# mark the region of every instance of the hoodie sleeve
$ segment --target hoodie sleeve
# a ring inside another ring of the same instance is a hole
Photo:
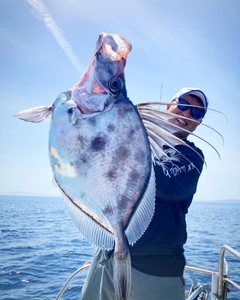
[[[188,199],[193,197],[197,189],[197,186],[200,175],[201,174],[204,162],[204,157],[202,151],[198,148],[192,143],[185,141],[191,148],[186,146],[180,145],[175,146],[175,149],[167,148],[165,151],[167,155],[170,159],[163,157],[154,167],[156,179],[156,196],[163,200],[170,201],[179,201]]]

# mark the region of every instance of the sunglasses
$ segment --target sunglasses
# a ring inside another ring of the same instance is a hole
[[[186,110],[190,109],[190,114],[193,119],[197,120],[203,118],[205,114],[205,111],[201,110],[200,108],[194,107],[189,107],[190,103],[182,98],[180,98],[176,99],[177,102],[177,106],[179,110],[184,111],[188,111]]]

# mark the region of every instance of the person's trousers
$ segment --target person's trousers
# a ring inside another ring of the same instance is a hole
[[[185,300],[185,282],[183,277],[163,277],[153,276],[140,272],[132,267],[131,271],[132,279],[131,291],[128,300]],[[83,300],[115,300],[114,288],[112,278],[113,278],[112,257],[109,260],[106,256],[106,252],[100,249],[96,249],[91,265],[91,266],[83,286],[81,295]]]

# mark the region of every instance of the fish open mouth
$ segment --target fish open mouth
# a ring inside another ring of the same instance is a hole
[[[109,34],[101,33],[97,42],[93,53],[87,68],[86,70],[77,83],[72,89],[72,97],[77,106],[82,113],[87,114],[97,112],[101,112],[106,109],[107,109],[119,98],[127,98],[127,92],[125,84],[124,69],[128,55],[132,48],[131,44],[127,40],[120,36],[115,34]]]
[[[96,52],[99,52],[106,57],[112,60],[112,61],[116,61],[122,59],[123,57],[126,61],[130,51],[132,50],[132,45],[123,37],[118,34],[107,34],[103,32],[99,35],[99,38],[96,45]]]

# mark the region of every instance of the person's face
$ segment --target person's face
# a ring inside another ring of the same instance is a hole
[[[175,102],[171,102],[174,104],[168,105],[167,106],[166,111],[177,115],[179,116],[171,116],[167,121],[182,128],[190,131],[193,132],[202,121],[202,118],[197,120],[193,119],[193,118],[190,113],[190,109],[183,111],[178,109],[177,105],[177,101]],[[202,106],[197,99],[196,99],[190,95],[186,95],[181,98],[189,102],[190,105],[201,106]],[[181,116],[189,118],[190,119],[185,119],[181,118]]]

